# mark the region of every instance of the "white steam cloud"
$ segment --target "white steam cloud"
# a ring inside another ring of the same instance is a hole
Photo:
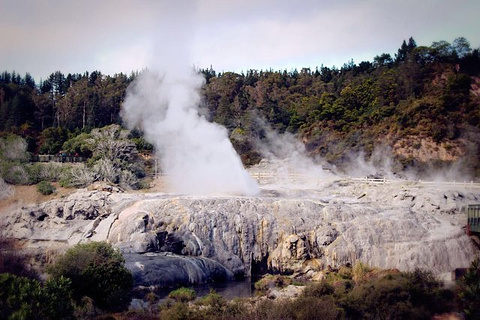
[[[137,127],[144,131],[146,139],[155,145],[161,163],[162,169],[167,176],[169,187],[175,192],[203,195],[212,194],[230,194],[253,195],[259,191],[257,184],[248,174],[244,168],[228,137],[227,129],[217,124],[209,122],[200,114],[198,109],[200,98],[198,91],[203,83],[203,78],[191,68],[168,71],[143,71],[128,88],[121,116],[130,128]]]
[[[200,95],[199,91],[204,82],[204,78],[194,70],[190,55],[192,51],[191,45],[195,34],[195,2],[159,2],[157,10],[152,12],[153,52],[149,70],[142,72],[128,88],[122,111],[122,119],[131,128],[139,128],[145,133],[145,138],[155,146],[162,170],[167,177],[168,187],[174,192],[196,195],[226,194],[245,195],[253,195],[260,192],[256,182],[249,176],[228,137],[228,132],[224,127],[208,121],[199,112]]]
[[[257,118],[256,123],[259,128],[263,131],[263,138],[256,141],[256,146],[265,160],[255,167],[251,169],[251,172],[258,175],[262,173],[273,176],[268,182],[287,189],[301,189],[316,188],[328,183],[335,177],[333,172],[335,168],[327,164],[323,159],[317,158],[315,159],[309,156],[303,143],[297,139],[294,135],[287,132],[281,134],[274,130],[261,118]],[[329,167],[328,171],[323,167]]]
[[[375,147],[370,157],[367,159],[365,152],[363,150],[355,153],[352,152],[347,155],[347,162],[344,166],[343,170],[348,175],[355,178],[363,177],[376,178],[399,179],[398,175],[395,173],[394,168],[396,164],[390,147],[382,144]]]

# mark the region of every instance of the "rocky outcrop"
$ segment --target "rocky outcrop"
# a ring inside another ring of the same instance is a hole
[[[480,190],[422,186],[411,183],[403,183],[379,185],[359,184],[342,181],[333,181],[324,187],[300,192],[284,190],[264,190],[259,197],[208,197],[174,196],[166,194],[131,194],[81,190],[64,199],[22,209],[8,214],[3,222],[6,235],[26,241],[26,248],[42,251],[62,250],[76,243],[88,241],[107,241],[122,250],[138,284],[145,285],[164,285],[176,282],[193,283],[248,276],[259,270],[311,276],[329,266],[333,268],[361,261],[375,267],[408,270],[417,268],[428,269],[438,273],[445,273],[461,267],[467,267],[477,252],[462,229],[467,221],[461,211],[462,205],[480,201]]]
[[[148,287],[155,286],[175,286],[188,285],[194,283],[221,282],[228,281],[233,279],[233,274],[219,263],[211,259],[200,257],[188,257],[175,255],[168,253],[161,253],[131,254],[124,254],[126,262],[126,267],[131,271],[136,285]]]

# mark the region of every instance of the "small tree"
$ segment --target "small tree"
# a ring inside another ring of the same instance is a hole
[[[133,280],[131,272],[124,265],[124,259],[120,252],[116,250],[109,244],[102,242],[92,242],[84,244],[79,244],[70,249],[53,264],[49,269],[49,273],[56,278],[63,276],[68,278],[72,281],[73,297],[76,301],[80,301],[85,296],[91,297],[98,308],[108,311],[121,311],[126,309],[130,303]]]

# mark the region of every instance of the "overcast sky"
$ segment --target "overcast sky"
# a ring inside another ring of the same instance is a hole
[[[217,71],[245,71],[249,69],[273,69],[278,70],[317,66],[340,67],[351,59],[358,63],[385,52],[394,54],[404,40],[412,36],[419,45],[430,45],[434,41],[445,40],[449,42],[460,36],[465,36],[474,49],[480,46],[480,0],[309,0],[305,1],[267,0],[176,0],[0,0],[0,71],[30,72],[37,81],[58,70],[66,74],[97,70],[110,74],[122,72],[127,73],[157,64],[164,65],[177,59],[204,69],[211,66]]]

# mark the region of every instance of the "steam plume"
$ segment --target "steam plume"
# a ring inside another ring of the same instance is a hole
[[[258,187],[245,170],[228,137],[227,130],[222,126],[208,121],[197,112],[200,99],[198,91],[203,83],[203,78],[192,69],[181,68],[171,71],[145,71],[137,77],[128,89],[122,112],[122,117],[129,127],[139,127],[144,131],[146,139],[155,145],[164,172],[167,176],[170,188],[176,192],[191,194],[216,194],[221,193],[232,194],[253,195],[258,192]]]
[[[287,189],[292,188],[314,188],[328,182],[334,175],[331,170],[324,170],[323,167],[327,163],[322,159],[314,159],[308,155],[304,145],[293,135],[286,132],[281,134],[271,128],[264,119],[259,116],[256,120],[256,124],[263,132],[263,139],[258,139],[255,143],[263,158],[269,161],[263,164],[266,166],[258,170],[266,172],[276,175],[276,183]]]
[[[160,159],[163,172],[167,175],[169,187],[175,192],[200,195],[213,194],[230,194],[253,195],[259,191],[257,184],[248,174],[244,168],[228,137],[227,129],[209,121],[199,114],[200,97],[198,92],[204,82],[204,78],[193,69],[190,54],[194,33],[195,9],[190,2],[161,2],[153,17],[154,25],[160,23],[155,29],[153,60],[149,70],[142,72],[128,88],[122,111],[122,119],[131,128],[137,127],[143,130],[146,139],[156,147],[157,155]],[[185,19],[175,19],[181,15]]]

